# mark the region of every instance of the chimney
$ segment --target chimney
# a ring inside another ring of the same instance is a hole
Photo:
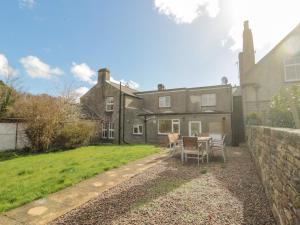
[[[110,81],[110,73],[109,69],[105,68],[103,68],[99,70],[98,73],[98,83],[101,84],[102,84],[107,81]]]
[[[157,89],[158,87],[158,91],[162,91],[165,90],[165,86],[162,84],[158,84]]]
[[[240,81],[241,85],[243,82],[243,78],[246,73],[255,65],[255,54],[253,41],[253,37],[252,32],[249,26],[249,21],[244,21],[243,41],[243,51],[239,53],[239,65]]]

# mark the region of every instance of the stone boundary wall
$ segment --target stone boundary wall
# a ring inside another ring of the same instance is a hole
[[[258,126],[246,126],[246,139],[248,148],[251,153],[256,165],[266,192],[268,198],[270,202],[274,216],[280,225],[300,225],[300,130],[283,128],[278,128]]]

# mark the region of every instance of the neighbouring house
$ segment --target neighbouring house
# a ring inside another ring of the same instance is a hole
[[[230,84],[203,87],[187,88],[166,89],[163,84],[159,84],[157,90],[139,92],[125,85],[116,84],[110,80],[110,70],[101,68],[98,72],[98,83],[93,87],[80,99],[83,111],[88,117],[96,117],[102,119],[102,140],[116,143],[165,143],[167,140],[167,134],[173,132],[179,133],[183,136],[193,136],[202,133],[214,133],[218,134],[225,133],[228,137],[227,142],[231,143],[232,134],[231,130],[232,102],[232,88]]]
[[[294,85],[300,85],[300,24],[294,29],[268,53],[259,62],[255,63],[255,54],[252,33],[248,21],[244,21],[243,42],[243,50],[239,55],[239,60],[240,82],[242,92],[244,119],[252,113],[256,113],[266,125],[268,122],[268,112],[273,97],[278,93],[280,89]]]

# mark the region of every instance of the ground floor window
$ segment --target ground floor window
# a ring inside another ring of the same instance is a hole
[[[143,134],[143,125],[141,124],[137,124],[133,125],[133,134],[139,134],[139,135]]]
[[[114,139],[114,123],[110,122],[105,122],[103,123],[102,124],[102,138],[107,139]]]
[[[180,133],[180,120],[178,119],[161,119],[159,120],[158,121],[158,134],[178,133]]]
[[[195,136],[199,136],[201,134],[202,130],[201,125],[201,121],[189,121],[189,136],[193,137]]]

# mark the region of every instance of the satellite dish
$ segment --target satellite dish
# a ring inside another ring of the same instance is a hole
[[[228,83],[228,78],[225,76],[224,75],[221,79],[222,85],[227,85]]]

